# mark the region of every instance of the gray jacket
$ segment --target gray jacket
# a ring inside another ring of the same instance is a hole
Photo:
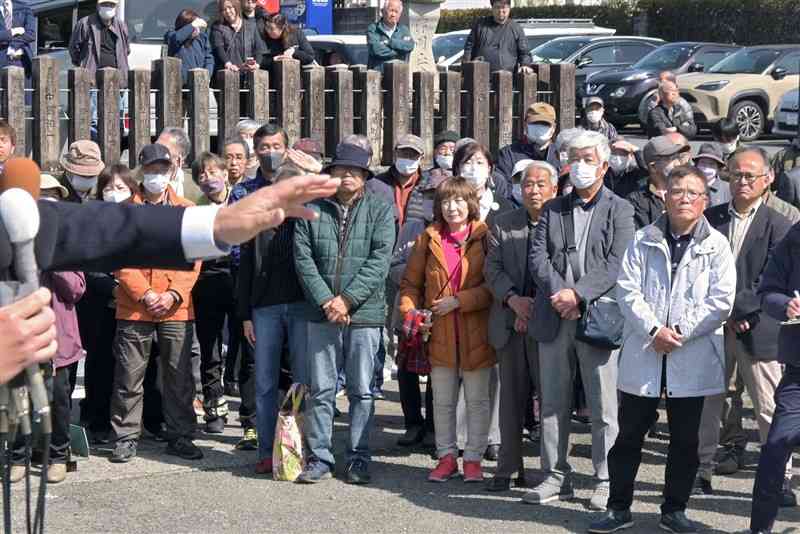
[[[531,333],[533,338],[541,342],[550,342],[557,337],[561,321],[560,316],[550,303],[550,296],[563,289],[570,288],[575,290],[584,303],[589,303],[612,290],[616,282],[620,263],[623,255],[634,234],[633,208],[630,203],[620,198],[604,186],[599,192],[588,232],[584,274],[577,283],[567,283],[566,278],[568,260],[566,255],[562,213],[572,211],[572,194],[556,198],[546,203],[538,224],[528,260],[530,272],[538,289],[534,307],[535,327]]]
[[[488,238],[488,252],[484,268],[484,275],[488,286],[494,297],[489,318],[489,342],[497,350],[504,348],[512,335],[517,335],[514,329],[516,313],[503,303],[511,292],[522,296],[525,282],[527,254],[529,231],[527,210],[523,207],[497,216],[492,224]],[[528,332],[532,332],[535,325],[532,315],[528,322]]]
[[[73,30],[69,45],[70,58],[74,66],[87,69],[94,79],[99,62],[103,25],[98,15],[94,13],[79,20]],[[130,48],[127,25],[116,16],[108,29],[116,35],[116,58],[117,68],[120,72],[119,78],[121,87],[126,89],[128,82],[128,72],[129,68],[128,59]]]
[[[629,394],[647,397],[660,397],[663,355],[653,350],[651,332],[663,326],[676,327],[683,336],[682,346],[666,357],[667,396],[679,398],[714,395],[724,391],[725,359],[723,336],[723,324],[730,316],[736,294],[736,271],[734,257],[726,237],[712,227],[703,216],[695,228],[692,240],[677,269],[676,276],[672,280],[670,252],[666,237],[668,220],[665,214],[655,222],[639,230],[624,255],[617,284],[617,299],[625,319],[624,338],[619,361],[618,389]]]

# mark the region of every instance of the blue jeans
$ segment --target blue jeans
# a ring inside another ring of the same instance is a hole
[[[99,119],[98,110],[98,90],[94,88],[90,90],[90,135],[92,141],[98,142],[98,123]],[[128,91],[121,91],[119,101],[119,105],[120,117],[128,109]],[[120,123],[120,127],[122,127],[122,123]]]
[[[310,395],[306,410],[306,436],[311,454],[332,467],[335,462],[332,450],[333,413],[336,393],[337,369],[344,367],[347,385],[347,394],[349,402],[350,438],[346,456],[348,461],[356,459],[369,461],[369,437],[374,411],[374,403],[371,390],[373,378],[375,357],[380,341],[381,327],[342,326],[330,323],[309,323],[309,333],[313,332],[308,341],[308,353],[311,359],[309,366],[310,374]]]
[[[274,434],[278,410],[278,388],[281,365],[281,359],[285,345],[288,345],[293,378],[296,383],[308,384],[307,337],[307,321],[297,314],[300,304],[294,303],[255,308],[252,314],[253,323],[256,340],[255,354],[256,425],[259,438],[259,459],[272,458]]]

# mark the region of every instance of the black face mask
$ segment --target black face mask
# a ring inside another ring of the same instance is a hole
[[[283,152],[273,151],[269,151],[258,155],[260,167],[261,167],[262,171],[274,174],[279,170],[284,160],[285,155]]]

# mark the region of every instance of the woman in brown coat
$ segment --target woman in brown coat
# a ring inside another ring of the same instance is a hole
[[[436,443],[439,463],[429,476],[430,481],[442,482],[458,474],[456,434],[456,407],[460,385],[463,380],[467,407],[468,440],[464,452],[463,470],[465,482],[482,482],[481,459],[487,446],[490,414],[489,391],[490,372],[497,360],[488,340],[488,314],[492,298],[483,276],[486,247],[484,243],[488,228],[480,219],[479,202],[474,188],[464,178],[448,178],[437,187],[434,199],[434,223],[419,236],[411,253],[400,289],[399,311],[404,315],[425,308],[433,313],[428,351],[432,368],[431,377],[434,394],[433,400]]]

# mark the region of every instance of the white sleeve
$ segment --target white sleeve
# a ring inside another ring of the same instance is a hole
[[[216,215],[221,206],[195,206],[186,208],[183,215],[181,231],[181,241],[186,259],[190,261],[220,257],[230,253],[231,245],[215,242],[213,230]]]

